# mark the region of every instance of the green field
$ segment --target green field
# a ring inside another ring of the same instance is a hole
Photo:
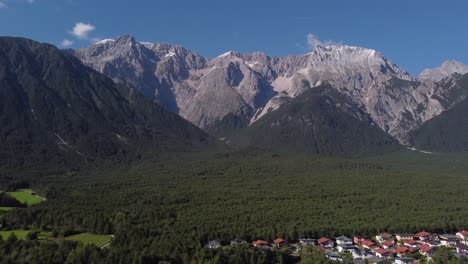
[[[40,203],[44,201],[44,199],[37,196],[31,194],[33,191],[30,189],[21,189],[14,192],[7,192],[7,194],[13,197],[19,201],[28,205],[29,206],[31,206]]]
[[[6,240],[13,232],[17,237],[17,238],[21,240],[25,240],[27,235],[31,230],[12,230],[8,231],[0,231],[0,236],[1,234],[2,238]]]
[[[6,212],[11,210],[15,208],[11,207],[1,207],[0,205],[0,214],[2,212]]]
[[[9,207],[1,207],[0,205],[0,217],[1,219],[2,215],[11,210],[15,208]]]
[[[103,246],[112,240],[112,237],[109,235],[100,235],[88,233],[83,233],[79,234],[67,237],[64,239],[68,240],[80,242],[86,245],[91,244],[93,244],[99,247]]]

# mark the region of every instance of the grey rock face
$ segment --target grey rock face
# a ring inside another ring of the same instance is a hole
[[[243,126],[254,123],[266,114],[279,108],[283,102],[323,83],[328,83],[339,91],[352,99],[355,106],[366,111],[377,125],[403,143],[407,142],[406,135],[423,122],[439,114],[446,109],[447,101],[453,100],[446,96],[451,93],[449,87],[440,81],[442,76],[449,76],[454,72],[464,72],[465,68],[455,63],[449,63],[438,70],[424,71],[418,80],[376,51],[371,49],[341,45],[319,46],[312,52],[304,55],[281,57],[270,57],[263,53],[242,54],[234,51],[227,52],[215,58],[209,59],[182,47],[168,44],[138,42],[132,36],[122,36],[115,39],[102,41],[86,48],[75,50],[74,54],[86,64],[117,81],[126,83],[150,97],[168,109],[179,114],[201,128],[212,131],[212,127],[231,122],[235,126]],[[223,130],[213,129],[221,134]]]
[[[419,76],[420,81],[421,80],[430,81],[439,81],[455,73],[462,74],[468,73],[468,66],[460,62],[454,61],[445,61],[440,67],[432,69],[427,69],[423,70]]]

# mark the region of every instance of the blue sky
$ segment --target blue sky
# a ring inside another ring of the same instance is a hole
[[[452,59],[468,63],[468,1],[425,1],[407,0],[379,1],[375,0],[335,1],[313,1],[241,0],[233,1],[211,0],[185,1],[147,0],[143,1],[103,0],[0,0],[0,35],[21,36],[56,45],[68,44],[72,47],[79,47],[88,45],[94,40],[114,37],[123,34],[132,34],[140,41],[163,42],[182,45],[205,56],[213,57],[229,50],[235,50],[243,52],[262,51],[274,56],[305,53],[310,49],[307,40],[307,35],[312,34],[324,42],[328,41],[377,49],[388,58],[413,74],[418,74],[422,69],[436,67],[446,60]],[[73,31],[76,24],[81,22],[80,26]],[[62,43],[66,38],[69,43]]]

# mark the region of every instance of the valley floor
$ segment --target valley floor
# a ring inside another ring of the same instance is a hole
[[[36,184],[47,197],[47,201],[31,207],[4,214],[4,225],[10,228],[32,227],[59,228],[98,234],[115,234],[115,241],[103,253],[107,263],[118,259],[128,263],[136,259],[168,260],[174,263],[185,263],[189,260],[212,261],[219,258],[219,253],[205,252],[204,246],[208,241],[217,240],[224,245],[235,238],[251,241],[262,239],[271,241],[279,237],[289,241],[297,241],[305,236],[313,238],[361,235],[371,237],[380,232],[417,232],[424,230],[441,234],[455,232],[468,229],[468,199],[467,156],[463,154],[424,154],[411,151],[400,152],[362,160],[303,156],[281,153],[265,153],[253,151],[222,154],[207,158],[185,158],[162,161],[145,161],[130,167],[126,166],[46,177]],[[237,254],[243,254],[258,259],[258,263],[268,263],[265,253],[255,251],[226,253],[228,259]]]

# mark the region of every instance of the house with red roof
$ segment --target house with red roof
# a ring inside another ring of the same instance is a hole
[[[273,241],[276,247],[279,248],[288,246],[290,244],[287,241],[281,238],[278,238]]]
[[[383,241],[381,244],[382,248],[389,250],[389,249],[393,249],[395,247],[395,243],[392,241]]]
[[[420,244],[416,241],[412,239],[407,239],[409,240],[404,240],[403,242],[405,246],[413,248],[417,248],[419,245]]]
[[[424,244],[428,245],[432,247],[439,247],[441,246],[441,242],[439,240],[435,240],[429,239],[431,240],[425,240],[420,242],[423,244]]]
[[[461,231],[457,233],[456,232],[456,236],[458,236],[461,241],[459,241],[463,244],[468,245],[468,231]]]
[[[268,245],[268,242],[263,240],[257,240],[251,243],[256,247],[259,247]]]
[[[394,254],[395,254],[400,257],[403,257],[408,254],[413,252],[414,250],[412,248],[405,246],[398,246],[391,252]]]
[[[420,232],[414,235],[415,239],[423,241],[424,240],[428,240],[433,239],[433,235],[431,233],[423,231],[424,232]]]
[[[428,245],[424,244],[423,244],[419,246],[419,250],[421,254],[426,256],[430,256],[435,253],[436,249]]]
[[[324,237],[320,238],[317,242],[318,242],[318,246],[326,249],[330,249],[334,247],[334,243],[331,239]]]
[[[363,248],[370,249],[375,249],[379,247],[373,242],[374,241],[369,240],[363,240],[361,244]]]
[[[389,258],[393,257],[393,254],[387,250],[382,248],[378,248],[374,250],[375,253],[377,257],[384,258]]]

